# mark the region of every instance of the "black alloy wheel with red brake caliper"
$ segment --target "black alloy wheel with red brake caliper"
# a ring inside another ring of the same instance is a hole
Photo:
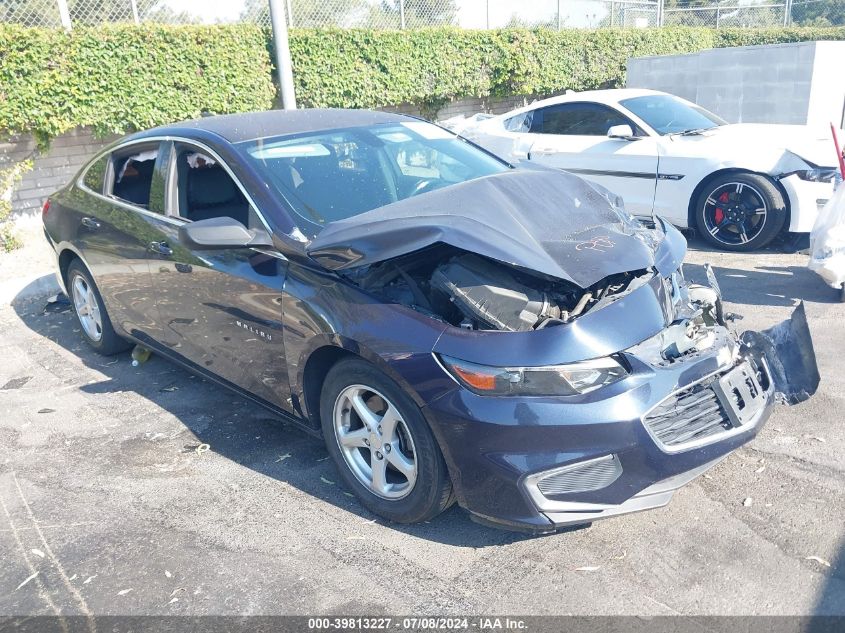
[[[732,173],[714,179],[705,186],[698,200],[695,219],[697,227],[706,241],[722,250],[749,251],[764,247],[782,230],[787,217],[784,197],[772,181],[765,176],[748,173]]]

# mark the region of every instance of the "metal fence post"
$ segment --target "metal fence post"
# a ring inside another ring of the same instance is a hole
[[[296,105],[293,80],[292,67],[288,37],[288,33],[282,0],[269,0],[276,64],[279,77],[280,93],[281,93],[283,109],[288,110],[296,109]]]
[[[292,8],[291,0],[287,0],[286,4],[287,10],[288,25],[291,29],[294,25],[294,18]]]
[[[718,29],[720,25],[720,8],[717,4],[716,11],[716,13],[715,28]]]
[[[140,24],[139,14],[136,0],[130,0],[130,3],[134,22],[136,25]]]
[[[664,0],[658,0],[657,9],[657,26],[662,27],[664,23]]]
[[[400,27],[403,31],[406,27],[405,18],[404,0],[399,0],[400,18]]]
[[[560,31],[561,29],[561,0],[557,0],[557,30]]]
[[[489,0],[486,0],[486,29],[490,30],[490,13],[489,8],[490,8],[489,4]]]
[[[791,23],[792,19],[792,7],[793,3],[792,0],[785,0],[784,5],[784,27],[788,27]]]
[[[57,0],[58,9],[62,26],[67,30],[71,30],[72,27],[69,10],[68,9],[67,0]]]

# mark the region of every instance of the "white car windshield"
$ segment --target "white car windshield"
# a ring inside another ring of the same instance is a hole
[[[621,100],[620,104],[644,121],[660,135],[681,133],[713,128],[727,123],[723,119],[699,106],[688,103],[670,95],[648,95]]]
[[[403,199],[427,193],[433,190],[507,170],[509,165],[443,129],[425,121],[410,121],[334,130],[320,133],[258,139],[244,144],[246,153],[271,187],[275,188],[303,220],[300,225],[303,232],[313,237],[328,223],[348,218]]]

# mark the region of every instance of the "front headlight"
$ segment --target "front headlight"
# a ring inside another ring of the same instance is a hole
[[[837,167],[815,167],[811,169],[794,172],[801,180],[815,182],[833,182],[838,171]]]
[[[459,383],[474,392],[483,395],[506,395],[551,396],[585,394],[622,379],[629,374],[627,370],[615,359],[608,357],[561,365],[534,367],[495,367],[476,364],[445,356],[439,356],[444,367]]]

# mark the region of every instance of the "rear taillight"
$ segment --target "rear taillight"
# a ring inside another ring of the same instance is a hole
[[[49,211],[51,204],[51,200],[48,198],[44,203],[42,209],[42,221],[45,219]]]

